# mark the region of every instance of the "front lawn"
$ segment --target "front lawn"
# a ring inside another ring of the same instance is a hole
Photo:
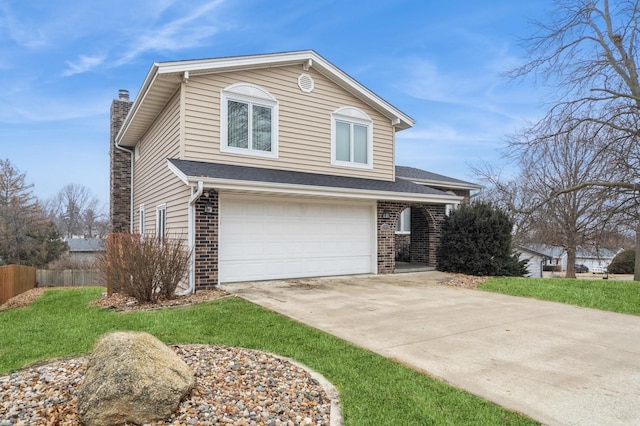
[[[598,280],[563,279],[535,278],[519,278],[502,277],[498,278],[491,278],[477,288],[478,289],[517,296],[521,296],[564,303],[591,308],[635,315],[640,315],[640,282],[632,281]]]
[[[191,307],[142,312],[112,312],[89,306],[89,301],[100,296],[101,288],[49,291],[29,307],[0,312],[0,374],[6,374],[36,361],[88,353],[99,336],[112,330],[136,330],[149,332],[167,343],[194,343],[219,344],[264,350],[296,359],[322,374],[339,389],[346,425],[532,425],[536,422],[467,393],[368,351],[237,298],[228,298]]]

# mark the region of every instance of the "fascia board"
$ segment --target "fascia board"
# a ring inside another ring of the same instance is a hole
[[[217,190],[249,192],[276,193],[286,195],[311,196],[321,197],[344,198],[412,202],[444,204],[458,204],[462,201],[463,197],[448,195],[415,194],[381,191],[360,190],[356,189],[312,186],[253,181],[243,181],[213,178],[205,178],[194,176],[185,176],[189,185],[196,185],[198,181],[202,181],[205,186]]]
[[[406,178],[398,176],[398,178],[407,180],[413,183],[421,185],[431,186],[444,187],[453,189],[457,189],[480,190],[484,188],[479,185],[471,184],[467,184],[456,182],[445,181],[429,180]]]
[[[281,66],[298,63],[317,57],[312,51],[299,51],[286,53],[233,57],[218,58],[184,61],[179,61],[159,63],[159,74],[181,73],[186,71],[193,72],[219,72],[228,69],[244,68],[270,66]]]
[[[159,64],[155,62],[151,67],[135,100],[130,110],[115,139],[116,144],[120,143],[124,135],[127,131],[130,125],[144,101],[153,83],[157,77]]]
[[[198,181],[203,179],[201,179],[193,178],[189,179],[181,170],[168,160],[167,159],[167,164],[170,171],[171,171],[182,181],[187,185],[188,185],[192,184],[190,183],[195,181],[196,185]]]
[[[178,61],[158,64],[158,74],[167,74],[182,73],[186,71],[197,73],[206,71],[215,72],[245,68],[273,66],[283,66],[312,60],[312,67],[318,68],[321,73],[340,85],[347,88],[363,97],[368,99],[379,108],[387,112],[390,117],[397,118],[404,122],[404,126],[397,126],[401,129],[412,127],[415,123],[414,119],[402,112],[356,81],[343,71],[335,66],[313,51],[305,51],[240,57],[216,58],[207,60],[185,61]]]
[[[350,88],[361,96],[371,100],[376,105],[387,112],[389,116],[399,119],[406,124],[403,126],[397,126],[400,130],[412,127],[415,125],[415,120],[397,109],[363,85],[359,83],[337,67],[320,57],[316,55],[316,61],[320,64],[322,69],[331,74],[327,77],[335,81],[336,77],[343,87],[346,86]]]

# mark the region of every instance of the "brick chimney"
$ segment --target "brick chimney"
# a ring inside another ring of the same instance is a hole
[[[131,163],[132,159],[130,153],[121,150],[115,147],[115,138],[123,124],[133,102],[129,101],[129,90],[120,89],[118,99],[114,99],[111,106],[110,119],[110,224],[111,232],[119,233],[126,232],[130,232],[131,208]]]

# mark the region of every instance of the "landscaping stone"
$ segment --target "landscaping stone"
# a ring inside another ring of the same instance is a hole
[[[342,425],[338,392],[315,373],[311,374],[298,365],[270,354],[245,349],[207,345],[181,345],[170,348],[193,369],[196,379],[195,388],[180,404],[177,412],[162,420],[151,422],[149,426],[169,426],[194,424],[201,426],[225,425],[244,426],[255,424],[278,426],[293,424],[298,417],[311,419],[314,426]],[[28,425],[33,426],[80,426],[77,410],[78,388],[86,373],[87,357],[53,361],[53,362],[24,369],[0,378],[0,425],[4,421],[7,426]]]
[[[113,332],[101,338],[90,357],[85,377],[78,394],[78,412],[81,422],[87,426],[100,426],[117,425],[126,422],[145,424],[168,417],[177,410],[179,403],[191,390],[195,383],[194,375],[186,363],[158,339],[147,333],[135,332]]]

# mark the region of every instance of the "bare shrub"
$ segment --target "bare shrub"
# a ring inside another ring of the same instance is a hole
[[[190,254],[186,247],[183,238],[174,238],[176,239],[165,240],[160,249],[160,260],[158,264],[157,277],[160,284],[160,292],[162,297],[168,299],[173,298],[177,287],[182,279],[186,276],[189,266]]]
[[[48,269],[53,270],[69,270],[94,269],[96,265],[95,259],[80,259],[74,258],[69,255],[64,255],[58,259],[48,264]]]
[[[185,246],[184,239],[180,237],[163,239],[147,235],[142,238],[138,235],[132,234],[111,234],[104,255],[99,257],[98,264],[104,280],[111,283],[113,291],[122,293],[135,298],[141,303],[155,303],[159,297],[166,298],[172,298],[179,283],[186,275],[189,264],[190,254]]]

